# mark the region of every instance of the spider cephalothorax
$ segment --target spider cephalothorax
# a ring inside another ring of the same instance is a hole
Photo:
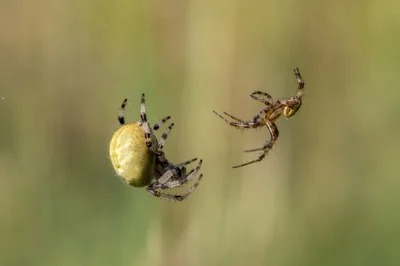
[[[190,189],[182,195],[177,195],[165,192],[162,190],[182,186],[195,177],[201,166],[203,160],[200,160],[196,168],[187,173],[185,166],[197,160],[196,158],[187,161],[176,165],[169,162],[166,158],[162,149],[170,131],[174,125],[173,123],[169,126],[158,140],[153,131],[157,131],[164,123],[170,119],[170,115],[157,122],[152,129],[147,121],[144,93],[142,94],[141,103],[141,120],[135,123],[125,124],[124,111],[128,99],[123,100],[118,119],[122,127],[115,132],[110,143],[110,157],[115,170],[118,175],[130,185],[137,187],[147,186],[147,192],[156,197],[160,197],[173,200],[182,201],[196,189],[202,177],[202,173]]]
[[[259,91],[254,91],[250,96],[250,97],[263,103],[267,106],[258,113],[253,119],[252,121],[245,121],[235,117],[225,112],[223,113],[227,116],[236,121],[237,122],[229,121],[228,119],[214,111],[213,112],[230,125],[238,129],[255,128],[265,126],[267,126],[271,136],[271,140],[265,143],[265,145],[261,148],[246,150],[244,151],[247,152],[262,151],[258,158],[242,164],[232,167],[236,168],[260,161],[266,156],[276,141],[279,135],[279,131],[275,123],[282,114],[288,118],[294,116],[301,106],[304,87],[305,84],[297,67],[294,71],[298,84],[296,96],[288,99],[283,99],[274,101],[271,95],[267,93]],[[266,98],[262,98],[263,95]]]

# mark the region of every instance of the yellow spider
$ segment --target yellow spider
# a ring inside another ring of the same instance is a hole
[[[174,124],[173,123],[165,130],[160,139],[155,136],[154,131],[157,131],[164,123],[170,119],[170,115],[157,122],[152,129],[147,120],[145,105],[145,95],[142,93],[141,102],[141,120],[135,123],[125,124],[124,114],[127,98],[123,102],[118,117],[121,127],[114,134],[111,140],[109,149],[111,161],[117,174],[130,185],[136,187],[142,187],[147,186],[147,191],[150,195],[176,201],[181,201],[188,197],[198,186],[203,174],[200,175],[194,185],[181,195],[172,194],[168,189],[182,186],[195,177],[203,163],[201,159],[196,167],[187,173],[186,168],[187,165],[197,160],[196,158],[187,161],[179,164],[173,164],[166,159],[163,147],[165,142]]]

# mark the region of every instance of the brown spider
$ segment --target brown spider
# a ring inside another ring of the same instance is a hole
[[[259,91],[255,91],[249,96],[252,98],[265,104],[267,107],[261,110],[259,114],[254,117],[252,121],[245,121],[235,117],[225,112],[223,113],[238,122],[233,122],[228,120],[223,116],[214,111],[213,112],[228,124],[238,129],[255,128],[265,126],[267,126],[270,133],[271,139],[270,141],[265,143],[265,145],[261,148],[245,150],[245,152],[263,151],[258,157],[258,158],[242,164],[232,167],[235,168],[245,166],[249,164],[261,161],[268,153],[276,141],[279,135],[279,131],[275,123],[282,114],[287,118],[291,117],[298,111],[301,106],[304,87],[305,84],[297,67],[294,71],[298,84],[296,96],[285,100],[280,100],[274,101],[271,95],[267,93]],[[266,97],[266,99],[260,97],[260,95]]]

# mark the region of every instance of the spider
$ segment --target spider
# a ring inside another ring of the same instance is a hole
[[[244,151],[247,152],[262,151],[258,158],[239,165],[233,166],[233,168],[239,168],[263,160],[276,141],[279,135],[279,131],[275,123],[282,114],[287,118],[291,117],[301,108],[303,92],[305,84],[298,68],[294,69],[294,73],[298,83],[297,92],[296,96],[288,99],[274,101],[271,95],[267,93],[259,91],[255,91],[249,95],[250,97],[265,104],[267,106],[258,113],[253,119],[252,121],[245,121],[235,117],[225,112],[223,113],[227,116],[236,121],[236,122],[229,121],[229,120],[215,111],[212,111],[228,124],[238,129],[256,128],[264,126],[267,126],[270,133],[270,141],[266,142],[263,147]]]
[[[187,173],[185,166],[197,160],[196,158],[187,161],[176,165],[169,162],[165,156],[163,149],[166,140],[174,125],[174,122],[167,128],[158,140],[153,132],[156,131],[172,117],[167,116],[159,121],[151,128],[147,120],[145,105],[145,95],[142,93],[141,102],[141,120],[135,123],[125,124],[125,120],[124,115],[127,99],[124,100],[121,106],[118,117],[121,127],[114,134],[110,142],[110,158],[115,170],[118,175],[130,185],[136,187],[142,187],[147,186],[147,191],[150,195],[171,200],[181,201],[188,197],[198,186],[203,175],[201,174],[191,188],[181,195],[177,195],[165,192],[164,190],[182,186],[195,177],[202,164],[202,160],[200,160],[196,168]]]

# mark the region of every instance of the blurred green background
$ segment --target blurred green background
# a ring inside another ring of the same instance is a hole
[[[92,0],[22,1],[1,0],[0,5],[0,116],[1,121],[0,154],[0,265],[308,265],[400,265],[400,178],[399,174],[400,92],[400,36],[399,1],[272,1],[230,1],[190,0],[186,1],[134,0],[96,1]],[[116,176],[108,158],[108,142],[118,127],[118,109],[125,96],[129,101],[126,117],[131,122],[139,120],[140,96],[142,92],[146,93],[148,116],[151,124],[168,114],[176,124],[164,148],[169,159],[175,163],[195,157],[204,159],[202,170],[204,177],[198,189],[184,202],[178,203],[152,198],[145,190],[127,186]],[[292,70],[298,66],[306,82],[304,104],[293,119],[279,119],[280,138],[270,155],[260,163],[237,169],[230,168],[253,158],[258,154],[244,154],[242,150],[259,147],[270,137],[266,129],[241,132],[231,128],[213,114],[211,110],[224,111],[249,120],[264,106],[247,96],[255,89],[265,90],[277,98],[293,97],[297,85]]]

